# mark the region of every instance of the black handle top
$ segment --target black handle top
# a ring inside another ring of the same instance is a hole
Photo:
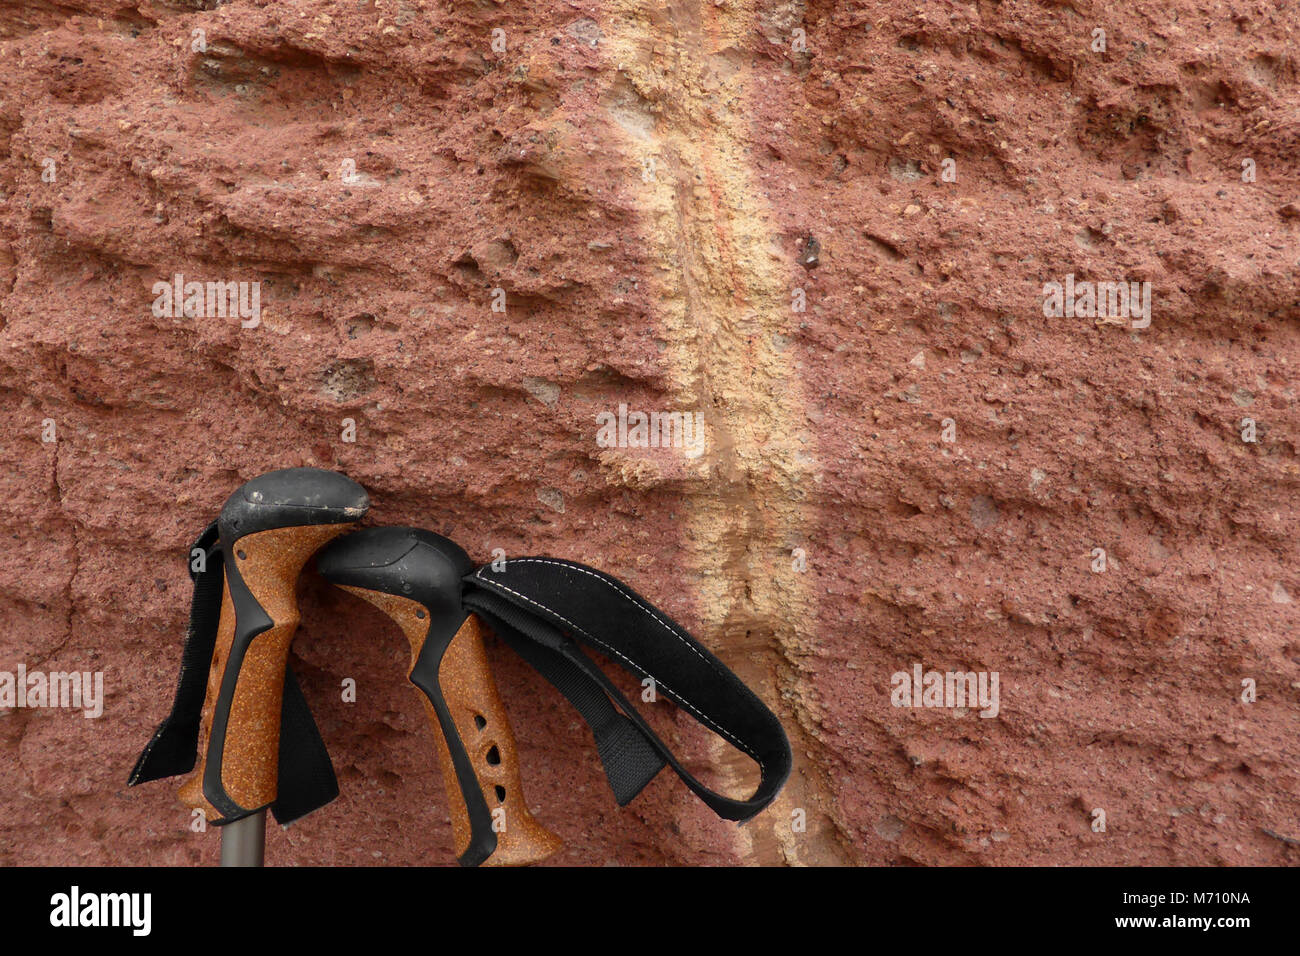
[[[222,508],[218,521],[220,539],[227,545],[247,535],[276,528],[354,522],[364,517],[369,507],[368,495],[361,485],[341,473],[315,468],[302,467],[271,471],[250,480],[235,490]]]
[[[332,541],[318,554],[317,567],[322,576],[334,584],[356,587],[404,597],[418,602],[428,609],[435,622],[443,616],[447,625],[459,627],[466,615],[462,605],[463,577],[474,569],[474,564],[464,550],[448,538],[422,529],[399,527],[377,527],[363,530]]]

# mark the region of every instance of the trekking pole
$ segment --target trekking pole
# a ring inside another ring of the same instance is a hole
[[[299,621],[295,584],[305,563],[325,542],[352,527],[368,512],[369,499],[361,486],[342,475],[318,469],[298,468],[270,472],[241,485],[226,502],[216,523],[201,536],[193,551],[212,559],[190,569],[196,588],[174,709],[147,746],[129,780],[132,785],[194,770],[180,787],[180,800],[222,830],[222,866],[260,866],[263,859],[266,809],[271,808],[282,825],[336,797],[338,788],[324,746],[288,664],[288,652]]]
[[[451,540],[424,530],[404,528],[370,528],[334,542],[320,554],[316,567],[324,578],[381,609],[400,626],[411,647],[410,681],[422,692],[425,706],[437,743],[457,858],[462,865],[523,865],[543,861],[563,847],[561,841],[532,817],[523,794],[516,743],[504,704],[491,674],[477,616],[462,607],[462,578],[475,567],[465,552]]]
[[[422,693],[438,746],[457,856],[463,866],[537,863],[560,849],[561,841],[532,818],[521,789],[517,745],[489,668],[480,630],[486,624],[570,702],[590,728],[610,788],[620,807],[629,804],[666,765],[721,819],[748,821],[772,802],[788,777],[794,758],[779,719],[726,666],[671,618],[613,576],[574,562],[546,557],[525,557],[475,568],[465,551],[445,537],[417,528],[367,528],[332,542],[317,557],[317,569],[327,580],[375,605],[400,625],[412,648],[409,679]],[[759,782],[748,798],[719,793],[695,777],[610,677],[581,649],[580,641],[653,689],[755,761]]]

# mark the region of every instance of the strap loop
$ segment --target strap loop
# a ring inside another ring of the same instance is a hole
[[[658,770],[627,741],[637,737],[667,763],[699,798],[722,818],[743,821],[758,813],[774,799],[788,777],[793,762],[789,741],[779,720],[743,682],[683,628],[617,578],[580,564],[540,556],[503,561],[498,572],[487,564],[466,577],[466,606],[485,615],[492,624],[505,625],[501,636],[568,697],[593,727],[607,774],[620,803],[630,800]],[[751,757],[760,767],[760,783],[749,799],[739,800],[712,791],[690,773],[609,678],[578,646],[580,642],[603,654],[639,678],[652,678],[658,691],[688,712],[692,717]],[[622,713],[625,723],[606,724],[601,707],[590,700],[605,695]]]

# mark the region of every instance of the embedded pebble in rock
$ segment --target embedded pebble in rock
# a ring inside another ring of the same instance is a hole
[[[979,495],[972,499],[971,506],[971,523],[978,529],[986,529],[997,523],[1000,513],[996,504],[993,499],[985,495]]]

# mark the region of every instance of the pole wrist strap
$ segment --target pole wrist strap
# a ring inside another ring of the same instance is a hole
[[[465,577],[464,605],[489,620],[501,638],[562,692],[590,725],[609,781],[620,806],[628,803],[666,764],[721,818],[740,821],[748,819],[770,804],[787,779],[792,765],[791,747],[781,723],[762,701],[714,655],[671,618],[616,578],[582,564],[545,557],[526,557],[485,565]],[[693,776],[604,672],[583,652],[581,644],[599,653],[643,681],[651,678],[655,692],[673,701],[692,718],[754,760],[761,772],[758,787],[748,799],[736,799],[713,791]]]

